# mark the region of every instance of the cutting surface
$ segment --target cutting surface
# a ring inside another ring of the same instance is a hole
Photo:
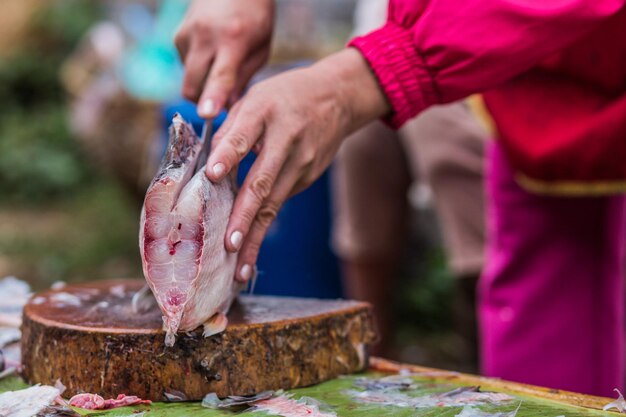
[[[26,314],[32,318],[52,326],[81,328],[89,331],[125,332],[161,332],[162,315],[156,304],[142,314],[135,314],[132,309],[131,300],[134,294],[144,286],[144,280],[107,280],[107,281],[77,284],[62,288],[49,290],[35,296],[26,307]],[[336,314],[340,312],[355,311],[369,307],[365,303],[346,300],[326,300],[286,297],[258,296],[248,296],[242,295],[234,302],[228,315],[230,327],[247,327],[251,325],[298,320],[307,317]]]
[[[53,384],[58,378],[68,387],[68,393],[95,392],[108,396],[131,393],[155,401],[163,400],[168,392],[182,392],[190,399],[200,399],[208,392],[216,392],[221,396],[250,394],[269,389],[286,389],[310,385],[365,369],[367,365],[367,345],[375,339],[370,305],[364,303],[341,300],[326,300],[257,296],[242,296],[234,303],[229,316],[229,324],[225,332],[206,338],[202,336],[202,329],[178,334],[175,345],[170,348],[165,346],[161,315],[156,305],[140,314],[133,312],[130,299],[144,284],[142,280],[111,280],[69,286],[36,294],[24,308],[22,348],[25,377],[31,383]]]

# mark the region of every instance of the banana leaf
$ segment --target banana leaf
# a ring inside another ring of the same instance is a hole
[[[324,415],[335,415],[343,417],[381,417],[388,416],[407,417],[411,416],[426,417],[455,417],[463,411],[463,405],[453,406],[441,406],[417,408],[400,404],[395,405],[373,404],[360,401],[354,394],[368,389],[368,380],[373,381],[372,386],[384,393],[398,393],[401,389],[402,395],[413,398],[436,394],[447,393],[461,386],[473,385],[454,380],[407,376],[412,383],[388,387],[374,382],[387,374],[377,372],[369,372],[364,374],[343,377],[311,387],[289,390],[281,394],[289,396],[294,400],[311,401],[316,402]],[[477,410],[476,415],[514,416],[516,411],[517,417],[596,417],[601,415],[608,416],[613,413],[564,404],[530,395],[509,394],[513,399],[500,403],[488,403],[477,405],[470,410]],[[160,416],[177,417],[197,416],[201,417],[256,416],[270,415],[266,411],[250,409],[246,410],[216,410],[203,407],[200,402],[175,402],[136,406],[104,411],[94,411],[75,409],[82,416],[121,417],[156,417]],[[24,388],[26,384],[18,378],[12,377],[0,381],[0,392]]]

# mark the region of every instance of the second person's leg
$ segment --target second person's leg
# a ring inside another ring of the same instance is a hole
[[[410,179],[405,157],[396,133],[379,122],[374,122],[347,138],[342,145],[332,168],[334,213],[333,248],[340,259],[345,293],[347,297],[370,302],[373,306],[381,338],[380,343],[372,348],[372,354],[389,356],[393,333],[393,294],[398,266],[402,257],[407,236],[405,224],[407,212],[407,191]]]

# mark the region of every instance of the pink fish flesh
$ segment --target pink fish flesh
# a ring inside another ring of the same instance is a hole
[[[288,395],[282,395],[261,401],[254,404],[254,411],[264,411],[269,415],[273,415],[285,417],[337,417],[337,413],[320,411],[318,404],[308,403],[305,399],[295,400]]]
[[[226,313],[241,288],[234,279],[237,255],[226,252],[223,241],[229,216],[234,202],[235,188],[233,180],[229,177],[218,183],[209,182],[202,168],[206,161],[206,152],[191,126],[178,113],[173,119],[170,129],[169,145],[158,173],[147,190],[141,217],[139,243],[145,277],[162,312],[167,346],[174,345],[176,331],[191,331],[204,323],[205,337],[221,332],[227,325]]]
[[[127,396],[123,394],[119,394],[117,398],[104,400],[104,398],[96,394],[85,393],[81,394],[74,395],[69,401],[69,405],[83,409],[98,410],[103,410],[134,405],[145,404],[151,404],[151,400],[143,400],[136,396]]]

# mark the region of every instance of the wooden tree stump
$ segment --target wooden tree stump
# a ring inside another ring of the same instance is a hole
[[[354,301],[305,299],[283,297],[241,296],[232,306],[227,329],[223,333],[204,339],[201,329],[178,336],[173,348],[165,347],[160,310],[155,307],[143,314],[132,314],[131,298],[145,283],[141,280],[110,280],[69,286],[61,289],[46,291],[33,297],[24,310],[22,349],[25,379],[30,383],[53,384],[58,378],[66,386],[68,395],[90,391],[110,398],[122,393],[156,401],[166,400],[165,393],[181,392],[190,400],[198,400],[211,391],[222,397],[232,395],[248,395],[268,389],[287,389],[309,385],[365,369],[368,363],[367,345],[375,339],[371,308],[368,304]]]

